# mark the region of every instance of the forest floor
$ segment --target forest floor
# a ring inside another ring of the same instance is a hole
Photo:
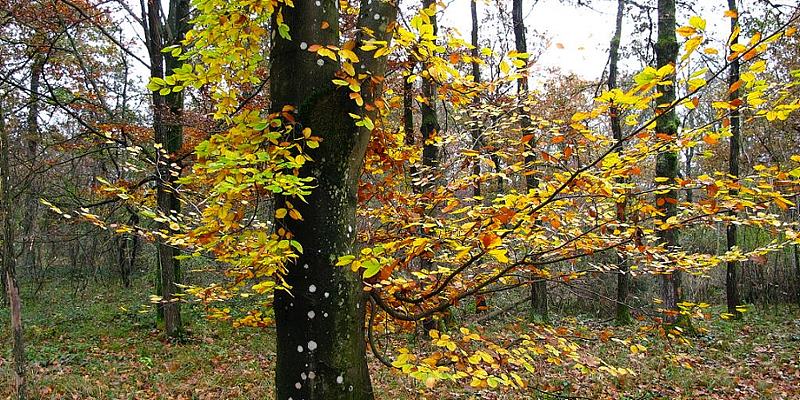
[[[70,286],[48,285],[35,296],[23,297],[27,348],[31,376],[30,388],[31,398],[54,399],[273,399],[274,334],[272,330],[233,329],[223,324],[205,321],[197,311],[187,310],[185,314],[189,332],[187,342],[178,344],[166,341],[155,327],[152,309],[147,305],[144,283],[139,287],[125,290],[113,284],[100,284],[75,296]],[[800,399],[800,310],[795,306],[753,307],[742,321],[726,321],[716,318],[701,323],[708,332],[694,338],[689,345],[651,338],[645,340],[647,352],[636,352],[614,340],[595,340],[585,344],[588,351],[616,366],[629,368],[636,374],[619,378],[599,374],[585,375],[570,369],[543,366],[538,370],[536,386],[541,390],[560,393],[563,397],[546,395],[532,389],[524,393],[478,391],[450,384],[441,384],[430,391],[421,383],[388,370],[373,360],[373,380],[377,399],[537,399],[578,398],[603,399]],[[7,310],[0,310],[0,398],[9,397],[11,368]],[[566,317],[560,322],[592,332],[610,332],[619,337],[631,334],[636,327],[619,328],[589,319]]]

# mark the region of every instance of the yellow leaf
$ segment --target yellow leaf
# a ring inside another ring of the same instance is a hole
[[[694,35],[696,32],[695,28],[688,26],[683,26],[678,28],[677,27],[676,31],[680,36],[687,37]]]
[[[689,25],[699,30],[705,30],[706,26],[706,21],[700,17],[698,16],[691,16],[689,20]]]
[[[285,217],[287,214],[288,210],[284,208],[280,208],[275,211],[275,216],[277,219],[281,219]]]
[[[502,263],[506,263],[510,261],[506,254],[508,250],[504,249],[493,249],[488,252],[488,254],[495,258],[498,261]]]

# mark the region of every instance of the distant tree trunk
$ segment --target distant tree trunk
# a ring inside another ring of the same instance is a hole
[[[24,143],[25,147],[25,162],[29,167],[27,173],[31,175],[26,177],[29,182],[24,194],[25,202],[21,224],[22,232],[22,262],[23,268],[28,270],[34,276],[38,276],[37,269],[37,259],[38,245],[36,241],[36,223],[38,216],[39,197],[40,193],[39,184],[36,174],[38,151],[39,153],[40,135],[38,122],[40,107],[40,100],[39,95],[41,79],[46,59],[44,55],[38,52],[32,57],[33,63],[31,67],[30,88],[30,96],[28,102],[28,110]]]
[[[136,258],[138,253],[139,243],[138,235],[134,234],[127,234],[118,237],[118,263],[120,275],[123,286],[127,288],[131,286],[131,277],[133,269],[135,265]],[[138,215],[133,210],[129,210],[130,217],[129,220],[129,224],[135,227],[139,221]]]
[[[695,147],[691,147],[687,149],[685,154],[684,179],[690,179],[692,175],[692,166],[693,158],[695,154]],[[693,201],[693,191],[689,185],[686,190],[686,201],[691,204]]]
[[[405,144],[408,146],[413,146],[415,142],[415,135],[413,113],[413,100],[414,98],[413,83],[405,79],[403,83],[403,124],[405,135]],[[421,190],[416,180],[420,179],[418,168],[412,163],[409,164],[409,175],[411,178],[411,188],[413,193],[417,193]],[[409,73],[413,73],[413,66],[409,66]]]
[[[796,285],[795,291],[796,293],[796,301],[800,306],[800,252],[798,252],[800,245],[799,247],[796,243],[793,247],[793,254],[795,271]],[[795,198],[796,209],[795,218],[800,218],[800,195],[796,195]]]
[[[477,0],[471,0],[471,18],[472,22],[471,43],[473,47],[471,54],[473,61],[471,64],[473,78],[475,83],[481,83],[480,65],[477,60],[479,56],[479,32],[478,23]],[[476,157],[472,167],[472,174],[477,177],[474,184],[473,193],[475,197],[481,196],[481,188],[480,175],[481,173],[480,158]],[[474,126],[471,130],[471,134],[473,142],[472,147],[475,152],[480,152],[483,142],[480,125],[474,120]],[[477,97],[474,104],[478,105],[480,101]]]
[[[618,271],[617,282],[616,323],[622,325],[630,324],[632,321],[629,307],[627,303],[630,284],[630,274],[627,262],[622,253],[618,251],[617,256]],[[617,89],[618,65],[622,26],[625,4],[625,0],[618,0],[614,34],[610,44],[610,53],[608,86],[609,90]],[[618,106],[612,105],[610,110],[611,118],[611,128],[615,142],[615,149],[618,154],[623,152],[623,137]],[[618,221],[623,225],[626,221],[626,210],[627,196],[623,196],[617,204],[616,216]],[[617,178],[617,183],[625,183],[625,178]]]
[[[738,106],[734,106],[730,113],[731,130],[729,160],[729,174],[738,182],[739,172],[740,138],[741,133],[740,110]],[[737,274],[738,262],[732,260],[727,262],[726,275],[726,301],[728,313],[732,314],[737,319],[741,319],[741,314],[736,308],[741,304],[737,284]],[[737,57],[730,62],[728,82],[730,88],[740,79],[740,65]],[[733,223],[728,223],[726,235],[727,243],[727,250],[732,250],[737,244],[737,225]],[[738,34],[736,30],[738,23],[738,16],[731,19],[731,33],[732,37],[731,45],[738,44]],[[738,88],[729,94],[729,101],[738,100],[740,92]],[[735,0],[728,0],[728,9],[738,12]],[[737,196],[739,191],[734,188],[730,190],[731,196]],[[736,212],[731,210],[731,216],[736,217]]]
[[[180,171],[172,160],[183,144],[181,116],[183,109],[183,91],[162,96],[158,92],[153,92],[153,127],[155,135],[155,142],[164,149],[158,153],[156,170],[157,178],[157,208],[167,218],[176,217],[181,208],[175,188],[175,182]],[[151,77],[163,78],[184,62],[160,51],[166,46],[179,43],[190,28],[190,0],[170,0],[166,32],[161,28],[162,13],[159,0],[148,0],[148,46],[151,62]],[[158,257],[158,280],[157,289],[162,299],[159,309],[159,317],[163,318],[165,332],[170,337],[178,337],[182,335],[182,326],[179,301],[176,296],[180,291],[181,273],[178,258],[179,250],[160,241],[157,245]],[[161,229],[169,230],[169,222],[163,222]]]
[[[436,107],[437,92],[435,83],[432,76],[422,81],[422,95],[423,101],[420,105],[421,117],[420,129],[423,142],[423,173],[421,177],[423,180],[423,189],[428,190],[433,189],[438,175],[439,157],[439,147],[434,143],[428,142],[440,133],[440,127]],[[434,35],[438,35],[438,26],[436,16],[434,15],[430,17]],[[423,7],[427,8],[434,4],[435,0],[422,0]],[[423,66],[427,69],[428,65]]]
[[[679,46],[676,39],[675,0],[658,0],[658,37],[656,45],[657,68],[672,64],[675,65]],[[661,95],[656,101],[656,107],[665,110],[657,120],[656,131],[675,140],[679,122],[672,104],[675,99],[675,86],[673,78],[673,83],[666,85],[658,85],[658,89]],[[662,274],[661,291],[664,309],[677,312],[681,297],[681,278],[680,271],[674,270]],[[665,178],[665,184],[674,185],[678,169],[678,157],[674,150],[661,151],[657,156],[655,171],[656,178]],[[668,192],[656,195],[656,207],[664,216],[664,220],[677,215],[677,191],[671,188]],[[668,251],[673,251],[677,246],[677,233],[674,227],[657,231],[660,241]],[[676,323],[676,318],[669,314],[665,320],[669,323]]]
[[[471,55],[473,58],[471,65],[471,70],[475,83],[479,84],[481,80],[480,65],[477,61],[479,57],[479,34],[477,4],[477,0],[471,0],[471,18],[472,22],[471,41],[472,46]],[[475,156],[472,168],[472,174],[476,177],[474,182],[473,191],[473,197],[481,197],[481,171],[480,158]],[[473,121],[474,126],[471,128],[472,148],[479,155],[483,147],[483,141],[480,125],[477,121]],[[481,295],[475,297],[475,309],[477,313],[487,311],[488,307],[486,296]],[[474,104],[476,107],[480,105],[480,99],[476,97]],[[480,205],[480,200],[475,203]]]
[[[14,241],[14,223],[12,219],[10,202],[12,198],[10,185],[11,175],[9,159],[9,135],[6,129],[4,111],[0,103],[0,221],[2,232],[2,274],[5,278],[7,298],[10,306],[10,312],[12,343],[12,350],[14,370],[13,392],[16,400],[26,400],[26,378],[25,355],[23,337],[23,329],[21,315],[21,302],[18,284],[16,279]]]
[[[547,281],[538,276],[534,275],[533,278],[534,282],[531,285],[531,316],[534,321],[547,321],[549,317],[548,312],[548,294]],[[527,46],[524,21],[523,18],[523,0],[513,0],[512,5],[512,21],[515,40],[515,48],[518,53],[527,53]],[[520,126],[522,135],[529,134],[531,123],[529,116],[523,105],[527,103],[528,89],[529,86],[528,81],[527,66],[521,73],[522,77],[517,82],[517,93],[520,104],[518,111],[520,115]],[[538,187],[538,180],[534,174],[526,174],[526,188],[530,190]],[[535,160],[532,149],[529,149],[528,153],[525,157],[526,164],[531,168]],[[533,147],[535,140],[527,142]]]
[[[339,45],[339,16],[335,0],[321,0],[322,7],[315,5],[315,0],[294,0],[294,8],[283,8],[284,22],[289,25],[292,41],[276,35],[271,52],[270,84],[271,110],[275,113],[287,105],[296,107],[295,121],[324,139],[314,153],[316,162],[304,164],[301,176],[316,176],[315,187],[305,202],[298,201],[294,203],[304,220],[285,220],[286,227],[302,246],[303,252],[289,268],[285,280],[292,288],[290,293],[276,291],[274,304],[277,342],[276,399],[372,400],[373,396],[365,354],[365,296],[360,275],[348,269],[334,266],[337,256],[353,253],[356,236],[356,212],[358,179],[371,131],[357,128],[349,114],[361,112],[349,98],[347,88],[336,88],[331,81],[339,69],[338,63],[323,62],[313,53],[301,49],[298,43]],[[374,58],[372,54],[360,50],[366,29],[373,31],[376,40],[390,40],[389,26],[394,23],[396,11],[388,2],[362,2],[357,24],[360,29],[355,50],[365,69],[377,77],[385,75],[386,57]],[[380,84],[366,80],[361,91],[365,104],[371,104],[381,91]],[[329,21],[329,29],[320,29],[317,21]],[[285,199],[279,198],[275,201],[282,206]]]

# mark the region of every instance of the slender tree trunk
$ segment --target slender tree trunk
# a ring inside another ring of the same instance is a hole
[[[167,218],[176,217],[180,210],[180,205],[175,188],[175,182],[180,172],[179,167],[172,161],[182,145],[182,133],[181,116],[183,109],[183,91],[162,96],[158,93],[153,93],[153,126],[155,134],[155,142],[163,148],[159,153],[156,171],[158,177],[156,194],[158,210]],[[162,14],[160,4],[157,0],[148,0],[148,17],[149,49],[151,61],[151,77],[163,78],[184,63],[173,56],[160,52],[165,46],[179,43],[189,29],[190,9],[189,0],[171,0],[169,4],[169,13],[166,20],[168,29],[163,33],[161,22]],[[163,318],[165,332],[170,337],[178,337],[182,335],[182,326],[179,301],[176,295],[180,293],[181,272],[178,258],[179,250],[160,241],[157,245],[158,257],[158,278],[157,289],[162,299],[159,309],[159,317]],[[161,228],[169,231],[169,222],[163,222]]]
[[[671,64],[675,65],[679,46],[676,39],[675,0],[658,0],[658,37],[656,45],[657,68]],[[657,86],[661,95],[656,102],[657,109],[666,109],[657,120],[656,131],[660,134],[666,135],[675,141],[679,122],[672,104],[675,99],[675,85],[673,79],[671,84]],[[681,296],[681,281],[680,270],[667,271],[662,275],[661,292],[664,308],[677,313]],[[656,178],[665,178],[665,184],[673,185],[677,176],[678,164],[677,152],[673,150],[666,150],[659,153],[656,160]],[[677,192],[673,188],[665,193],[656,194],[656,207],[664,216],[664,220],[677,215]],[[677,246],[677,232],[673,227],[656,232],[660,241],[668,251],[673,251]],[[676,318],[669,314],[665,320],[670,323],[676,322]]]
[[[413,110],[413,101],[414,97],[413,84],[406,79],[403,83],[403,124],[405,135],[405,139],[404,143],[408,146],[413,146],[415,142],[415,136]],[[420,189],[418,182],[420,178],[418,168],[412,163],[409,164],[409,175],[411,178],[411,188],[413,193],[419,193]],[[413,73],[413,65],[409,67],[409,73]]]
[[[127,234],[118,237],[118,264],[120,271],[120,278],[123,286],[127,288],[131,286],[131,277],[138,251],[138,235],[134,234]],[[130,226],[136,226],[139,220],[138,216],[133,210],[129,210],[130,215],[129,222]]]
[[[338,64],[320,60],[315,54],[301,49],[298,43],[339,45],[339,17],[335,0],[321,0],[322,6],[315,5],[315,0],[295,0],[294,8],[283,8],[284,21],[290,27],[291,41],[276,35],[271,53],[270,90],[273,112],[280,112],[286,104],[297,108],[296,121],[323,139],[315,153],[315,161],[304,165],[300,175],[317,177],[315,190],[306,197],[307,202],[295,201],[295,207],[302,215],[304,221],[286,220],[286,227],[302,246],[303,252],[295,263],[287,266],[286,282],[291,285],[291,294],[277,291],[274,302],[277,347],[276,398],[332,400],[345,399],[374,399],[366,361],[365,322],[365,294],[359,274],[344,268],[334,266],[337,256],[353,253],[356,236],[357,183],[370,135],[369,130],[357,128],[348,113],[360,113],[344,88],[336,88],[331,82],[339,68]],[[358,23],[361,33],[367,28],[374,32],[376,40],[391,40],[388,28],[395,20],[396,10],[388,2],[362,2]],[[385,73],[385,57],[377,58],[355,47],[364,69],[379,77]],[[361,86],[365,104],[370,104],[380,91],[380,84],[367,81]],[[329,21],[329,29],[322,30],[315,21]],[[282,207],[284,198],[277,198]],[[357,40],[364,40],[360,33]]]
[[[471,55],[473,58],[471,65],[474,81],[477,85],[481,82],[480,65],[477,61],[479,54],[479,32],[478,23],[477,0],[471,0],[471,19],[472,23],[471,42],[472,46]],[[476,176],[476,180],[474,184],[473,192],[473,196],[477,197],[481,196],[481,183],[480,178],[481,172],[480,159],[476,157],[472,167],[472,174]],[[479,124],[474,120],[474,126],[471,130],[471,134],[473,142],[473,150],[479,153],[483,146],[483,141]],[[480,100],[476,97],[475,106],[479,105]]]
[[[421,177],[423,180],[423,186],[424,190],[430,190],[436,187],[435,182],[438,176],[439,158],[439,147],[434,143],[428,142],[441,132],[436,108],[437,94],[436,84],[431,76],[422,82],[422,96],[423,100],[420,105],[421,117],[420,129],[423,142],[423,154],[422,159],[424,172]],[[434,35],[438,35],[438,26],[436,16],[434,15],[430,17]],[[436,2],[433,0],[422,0],[422,6],[426,8],[431,6]],[[425,68],[429,67],[426,63]]]
[[[38,246],[36,242],[36,223],[38,215],[38,198],[40,194],[39,183],[36,173],[40,139],[41,141],[38,122],[40,106],[39,94],[41,77],[46,59],[43,54],[38,53],[33,56],[33,63],[31,67],[30,92],[25,137],[24,141],[26,154],[25,162],[28,166],[28,184],[24,196],[25,200],[24,213],[21,226],[22,230],[22,262],[23,268],[31,272],[33,276],[37,276],[37,258]]]
[[[531,286],[531,316],[534,321],[547,321],[549,317],[548,312],[548,294],[547,281],[534,274]],[[512,0],[512,21],[515,40],[515,50],[520,53],[527,53],[527,46],[523,13],[523,0]],[[520,105],[518,111],[520,115],[520,129],[523,135],[530,134],[531,121],[525,108],[529,89],[527,66],[519,72],[523,75],[517,82],[517,94]],[[535,161],[532,150],[535,145],[535,139],[527,143],[532,147],[528,149],[524,160],[530,169]],[[526,188],[530,190],[538,187],[538,180],[534,174],[527,174],[526,179]]]
[[[796,301],[800,306],[800,253],[798,248],[799,247],[796,243],[793,247],[793,254],[795,271],[796,283],[796,289],[795,287],[796,295]],[[795,196],[796,212],[796,218],[800,218],[800,195]]]
[[[618,271],[617,282],[616,323],[621,325],[630,324],[632,321],[629,307],[627,303],[631,278],[627,262],[622,253],[618,251],[617,256]],[[608,86],[609,90],[617,89],[618,65],[622,26],[625,4],[625,0],[618,0],[614,34],[610,44],[610,53]],[[614,139],[616,140],[615,147],[617,153],[623,153],[623,136],[618,107],[612,105],[610,110],[611,116],[611,127]],[[623,196],[617,203],[616,216],[618,221],[623,225],[626,221],[626,214],[627,196]],[[617,183],[625,183],[625,178],[617,178]]]
[[[693,158],[695,154],[695,146],[687,149],[686,153],[684,169],[684,179],[691,179],[692,175],[692,166]],[[690,186],[686,190],[686,201],[691,204],[693,201],[693,191]]]
[[[479,32],[478,21],[477,0],[471,0],[471,19],[472,23],[471,40],[473,48],[470,53],[473,58],[471,65],[471,70],[475,84],[480,84],[481,80],[480,65],[477,61],[480,53],[479,48]],[[474,126],[470,129],[472,140],[472,148],[478,155],[482,151],[484,142],[478,121],[473,121]],[[473,196],[477,198],[481,197],[481,171],[480,158],[475,156],[472,168],[472,173],[475,177],[473,192]],[[486,296],[481,295],[475,297],[475,310],[478,313],[488,310],[488,305]],[[480,100],[477,96],[473,104],[477,109],[480,104]],[[480,200],[476,200],[476,204],[480,204]]]
[[[11,174],[9,160],[9,137],[5,125],[5,116],[0,103],[0,221],[2,232],[2,274],[5,278],[7,296],[10,306],[12,346],[12,352],[14,368],[13,391],[16,400],[26,400],[26,367],[21,314],[21,300],[15,271],[14,232],[14,223],[12,219],[10,203],[11,199],[10,186]]]
[[[740,111],[739,106],[734,106],[730,113],[731,135],[730,139],[729,168],[729,173],[738,183],[739,171],[740,139],[741,132]],[[737,277],[738,261],[727,261],[726,272],[726,301],[728,313],[733,315],[737,319],[741,319],[741,314],[736,308],[741,304],[737,284]],[[732,250],[737,244],[737,224],[729,223],[726,230],[727,250]],[[728,81],[729,87],[740,80],[739,63],[738,57],[730,62]],[[735,35],[730,43],[734,45],[738,43],[738,35],[736,31],[739,17],[731,18],[731,34]],[[731,102],[739,99],[740,92],[738,88],[730,93],[729,98]],[[728,0],[728,9],[738,12],[735,0]],[[734,188],[730,190],[732,196],[738,195],[738,190]],[[731,216],[736,217],[735,211],[730,211]]]

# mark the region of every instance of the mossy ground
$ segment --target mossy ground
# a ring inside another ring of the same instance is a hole
[[[49,284],[34,297],[26,291],[24,301],[27,354],[30,364],[32,399],[273,399],[273,369],[275,358],[273,330],[234,329],[224,324],[205,321],[198,310],[185,309],[188,335],[184,343],[168,342],[156,327],[154,313],[148,303],[146,282],[138,282],[136,287],[123,289],[113,284],[99,284],[74,297],[69,285]],[[588,351],[611,364],[632,369],[636,375],[617,378],[605,375],[584,375],[573,369],[541,365],[535,384],[542,390],[592,398],[629,399],[800,399],[800,308],[788,305],[751,308],[742,321],[725,321],[718,318],[700,322],[709,332],[691,338],[691,346],[651,337],[640,340],[648,351],[637,354],[615,340],[597,340],[584,343]],[[552,398],[534,390],[523,393],[477,391],[454,384],[440,384],[431,391],[423,384],[388,370],[372,361],[373,382],[377,399],[487,399]],[[620,337],[630,337],[638,326],[616,327],[612,323],[563,316],[557,323],[579,327],[589,334],[606,331]],[[0,336],[0,399],[10,395],[10,342],[6,334]],[[6,309],[0,311],[3,330],[9,325]],[[488,329],[501,329],[506,322],[494,321]],[[525,310],[519,310],[520,320],[524,318]]]

